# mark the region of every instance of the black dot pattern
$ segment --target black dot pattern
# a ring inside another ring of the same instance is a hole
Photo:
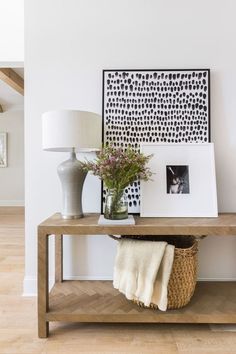
[[[123,71],[119,70],[117,71],[104,71],[103,119],[104,119],[103,141],[124,149],[128,146],[132,146],[135,149],[139,149],[139,142],[158,143],[158,142],[169,143],[200,143],[209,141],[209,70],[185,70]],[[138,213],[140,204],[139,195],[139,183],[136,181],[134,185],[127,187],[127,192],[129,208],[129,213]],[[105,199],[106,191],[103,191],[103,202]]]

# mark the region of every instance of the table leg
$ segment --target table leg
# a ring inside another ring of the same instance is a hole
[[[39,230],[38,233],[38,335],[40,338],[44,338],[48,337],[49,329],[49,323],[46,319],[46,314],[48,310],[48,303],[49,299],[48,288],[48,240],[49,236]]]
[[[55,282],[62,282],[63,280],[63,235],[55,235]]]

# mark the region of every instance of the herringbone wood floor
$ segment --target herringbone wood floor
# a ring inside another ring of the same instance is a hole
[[[143,354],[149,353],[158,354],[170,354],[174,353],[187,354],[193,353],[198,354],[218,353],[225,354],[236,354],[236,332],[215,331],[211,331],[207,325],[189,325],[117,324],[68,324],[51,324],[52,336],[47,339],[37,339],[37,330],[36,298],[22,297],[22,286],[24,271],[24,232],[23,215],[21,210],[13,208],[0,208],[0,354],[57,354],[87,353],[92,354],[130,354],[134,353]]]

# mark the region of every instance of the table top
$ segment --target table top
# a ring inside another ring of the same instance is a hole
[[[62,218],[60,213],[56,213],[44,221],[38,226],[38,230],[41,235],[59,234],[80,235],[104,235],[108,234],[123,235],[191,235],[200,236],[204,235],[219,236],[236,236],[236,213],[223,213],[215,218],[192,218],[154,217],[148,218],[146,217],[134,216],[135,220],[135,225],[98,225],[98,221],[100,214],[85,214],[83,218],[68,220]]]

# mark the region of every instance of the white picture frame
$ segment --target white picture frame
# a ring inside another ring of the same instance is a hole
[[[142,143],[140,146],[141,152],[146,155],[153,154],[153,156],[149,161],[148,165],[153,173],[152,180],[147,182],[141,181],[140,217],[218,217],[217,197],[215,167],[214,150],[214,143],[185,143],[181,144],[149,143]]]
[[[4,168],[7,167],[7,133],[4,132],[0,132],[0,168]]]

